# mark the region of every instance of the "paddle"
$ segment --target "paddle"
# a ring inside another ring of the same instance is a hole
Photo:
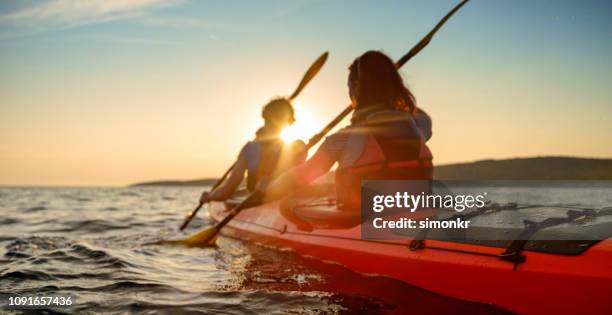
[[[325,52],[312,64],[304,75],[301,81],[298,85],[296,89],[291,95],[288,99],[291,101],[296,98],[299,94],[304,88],[316,75],[324,65],[328,57],[328,52]]]
[[[407,53],[398,60],[395,65],[397,69],[401,68],[405,63],[420,52],[423,48],[427,46],[435,34],[448,19],[466,3],[470,0],[463,0],[450,11],[447,15],[443,17],[431,31],[423,38]],[[320,141],[330,130],[347,116],[353,109],[350,104],[333,120],[319,133],[311,138],[309,142],[314,140],[316,144],[316,142]]]
[[[328,51],[319,56],[315,61],[309,68],[298,85],[295,90],[288,99],[290,101],[297,97],[304,88],[316,75],[324,65],[328,57]],[[188,215],[185,220],[179,228],[180,231],[184,230],[204,204],[205,203],[199,203],[197,207],[192,211]],[[217,188],[227,177],[236,164],[235,161],[230,167],[224,174],[215,184],[212,188],[211,191]]]
[[[213,246],[220,230],[236,216],[241,210],[260,204],[263,197],[263,191],[256,191],[238,205],[234,207],[224,219],[214,226],[206,228],[195,234],[183,240],[170,241],[173,243],[189,246]],[[396,62],[396,67],[399,68],[423,49],[431,40],[434,35],[447,20],[469,0],[463,0],[448,13],[434,28],[405,55]],[[318,133],[311,138],[305,148],[307,150],[313,146],[319,141],[345,117],[353,110],[350,105],[345,109]]]

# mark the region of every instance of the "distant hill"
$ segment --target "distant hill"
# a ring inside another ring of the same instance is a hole
[[[536,157],[532,158],[520,158],[500,160],[485,160],[467,163],[452,164],[436,166],[434,173],[435,178],[441,180],[612,180],[612,159],[597,159],[566,157]]]
[[[612,180],[612,159],[599,159],[564,157],[535,157],[533,158],[521,158],[498,160],[484,160],[475,162],[440,165],[435,167],[434,178],[441,180]],[[218,179],[201,179],[185,181],[166,180],[138,183],[129,186],[207,186],[214,185]]]

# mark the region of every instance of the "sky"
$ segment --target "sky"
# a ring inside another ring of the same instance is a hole
[[[331,52],[325,67],[296,100],[298,129],[303,136],[316,133],[349,103],[346,85],[347,68],[354,58],[371,49],[382,50],[395,60],[401,57],[458,2],[442,0],[386,1],[249,1],[129,0],[53,1],[0,1],[0,185],[106,186],[160,179],[189,179],[220,176],[260,125],[260,109],[271,97],[290,95],[309,65],[324,51]],[[555,155],[612,158],[612,59],[612,3],[608,1],[471,0],[439,32],[428,47],[401,69],[403,78],[416,97],[418,105],[433,118],[433,137],[429,143],[436,164],[519,157]]]

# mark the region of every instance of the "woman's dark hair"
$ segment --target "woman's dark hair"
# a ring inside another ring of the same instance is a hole
[[[415,108],[416,101],[413,95],[404,85],[403,81],[392,60],[382,52],[378,51],[368,51],[356,59],[349,67],[349,84],[357,84],[354,92],[354,96],[357,104],[356,109],[360,109],[372,106],[381,106],[404,111],[413,112]]]
[[[294,110],[291,104],[287,99],[283,98],[275,98],[265,105],[262,110],[262,116],[267,124],[277,125],[281,125],[286,124],[289,119],[289,123],[291,123],[295,120],[294,115]]]

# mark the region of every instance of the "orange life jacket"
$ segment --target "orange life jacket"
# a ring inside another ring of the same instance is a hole
[[[351,127],[347,128],[350,137],[354,135],[365,135],[367,139],[359,158],[350,165],[339,168],[336,173],[336,188],[339,208],[348,211],[359,211],[361,204],[361,182],[365,180],[431,180],[433,176],[433,170],[432,155],[420,133],[410,129],[404,121],[364,123],[355,128]]]

